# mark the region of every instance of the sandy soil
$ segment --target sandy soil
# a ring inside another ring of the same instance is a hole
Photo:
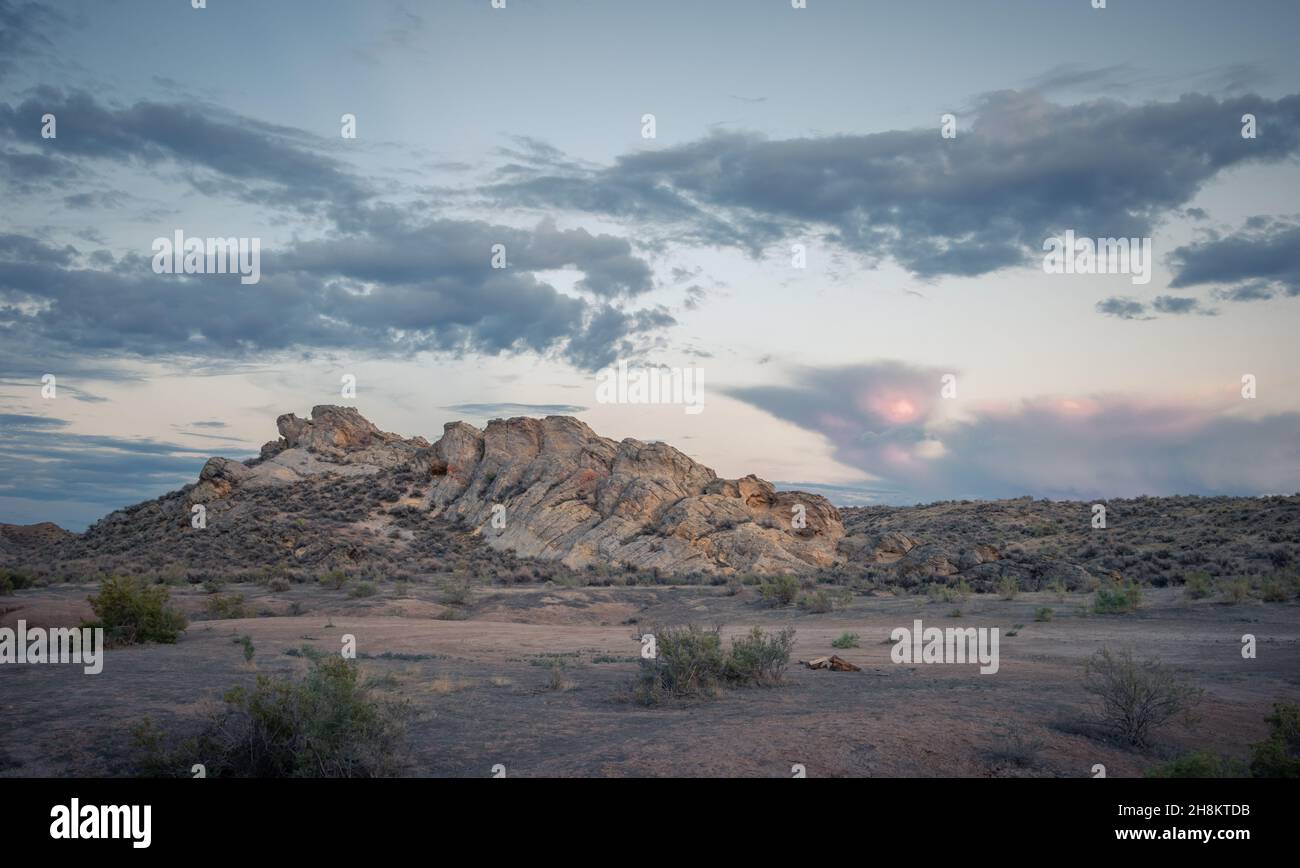
[[[753,589],[731,597],[719,588],[478,588],[459,620],[441,620],[436,589],[415,583],[360,600],[309,585],[278,594],[253,585],[233,586],[261,616],[238,620],[194,620],[178,644],[109,650],[102,674],[87,677],[78,666],[0,665],[0,776],[79,776],[131,774],[131,728],[146,717],[176,732],[191,731],[231,685],[251,683],[258,672],[287,676],[306,667],[305,659],[284,653],[305,645],[336,652],[345,633],[355,635],[362,668],[384,694],[411,702],[407,774],[418,776],[488,776],[499,762],[510,776],[788,776],[797,762],[812,776],[1084,776],[1099,762],[1110,776],[1138,775],[1161,759],[1196,748],[1245,757],[1250,743],[1266,735],[1264,716],[1277,699],[1300,700],[1300,604],[1190,602],[1174,589],[1152,589],[1138,614],[1108,616],[1084,614],[1089,595],[1023,594],[1013,601],[977,595],[957,606],[916,597],[858,596],[848,608],[824,616],[761,606]],[[726,632],[796,626],[796,660],[833,652],[863,667],[860,673],[817,672],[793,664],[782,687],[730,690],[713,700],[647,708],[627,700],[642,630],[690,622],[723,625]],[[1140,753],[1098,737],[1087,728],[1089,698],[1081,688],[1082,661],[1104,644],[1174,664],[1206,692],[1197,727],[1168,727],[1153,750]],[[983,676],[972,666],[892,664],[888,633],[920,617],[927,626],[1001,627],[1001,671]],[[0,625],[75,625],[88,611],[85,586],[58,586],[0,598]],[[189,587],[174,590],[175,605],[201,617],[205,595]],[[838,651],[829,643],[846,630],[861,635],[861,647]],[[1258,638],[1258,659],[1244,660],[1239,649],[1245,632]],[[1013,762],[998,750],[1017,740],[1032,747]],[[250,665],[233,637],[249,635],[257,650]],[[1034,622],[1036,608],[1053,607],[1053,621]],[[557,661],[567,690],[550,686]]]

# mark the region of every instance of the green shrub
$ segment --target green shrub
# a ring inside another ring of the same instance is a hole
[[[1246,777],[1246,769],[1243,763],[1228,757],[1222,757],[1206,751],[1196,751],[1147,769],[1143,776],[1150,778],[1235,778]]]
[[[1014,600],[1019,591],[1019,584],[1014,576],[1006,576],[999,581],[998,586],[998,591],[1002,599],[1007,600]]]
[[[229,620],[246,618],[251,616],[243,594],[239,593],[217,593],[208,598],[205,605],[206,610],[210,617],[220,620]]]
[[[652,704],[664,696],[679,697],[693,697],[713,694],[721,684],[725,663],[719,628],[705,629],[695,624],[679,628],[668,628],[655,631],[656,656],[650,659],[641,658],[641,670],[634,688],[635,697],[646,704]]]
[[[849,632],[844,632],[841,636],[832,641],[832,646],[839,649],[846,649],[859,647],[860,638],[858,634]]]
[[[703,628],[695,624],[678,628],[667,628],[655,631],[656,655],[653,659],[640,659],[641,669],[632,688],[633,698],[645,704],[653,704],[665,698],[694,698],[714,696],[721,687],[779,683],[788,665],[796,631],[789,627],[772,636],[756,626],[742,637],[733,638],[730,652],[723,652],[719,627]]]
[[[353,586],[349,591],[349,597],[354,598],[364,598],[374,596],[377,592],[376,586],[370,582],[362,582]]]
[[[1052,620],[1054,616],[1054,609],[1047,607],[1041,607],[1036,610],[1035,617],[1035,622],[1047,622]]]
[[[173,644],[189,623],[184,615],[168,607],[170,591],[166,586],[148,584],[136,578],[122,576],[109,578],[102,583],[99,594],[87,598],[96,617],[83,626],[104,628],[106,641],[111,645],[127,645],[151,642]]]
[[[811,613],[819,614],[832,612],[834,606],[831,596],[824,590],[818,590],[799,594],[798,603],[799,608]]]
[[[1244,577],[1220,582],[1220,591],[1226,604],[1239,604],[1249,599],[1251,589],[1248,581]]]
[[[36,582],[36,576],[21,570],[7,569],[0,569],[0,595],[8,595],[18,590],[35,586]]]
[[[198,736],[169,749],[166,739],[148,720],[134,731],[143,774],[151,776],[187,776],[193,763],[204,763],[208,777],[280,778],[293,777],[339,778],[391,776],[400,770],[398,751],[404,735],[405,707],[374,700],[365,685],[359,683],[356,664],[333,654],[313,661],[305,678],[298,682],[258,675],[254,688],[236,687],[224,694],[225,706],[207,724]]]
[[[755,625],[747,635],[732,639],[731,650],[725,661],[724,672],[728,681],[739,684],[776,684],[780,682],[789,662],[796,632],[794,628],[786,628],[775,634],[768,634]]]
[[[1203,571],[1193,571],[1186,576],[1184,586],[1184,593],[1191,599],[1204,599],[1212,594],[1212,584],[1210,575]]]
[[[446,605],[453,606],[464,605],[469,601],[471,587],[468,580],[449,580],[443,586],[441,591],[440,602]]]
[[[1289,599],[1290,593],[1285,583],[1279,577],[1269,577],[1263,581],[1260,591],[1260,596],[1263,601],[1273,603],[1278,603],[1285,602]]]
[[[1097,614],[1114,614],[1135,612],[1141,603],[1142,597],[1141,587],[1134,581],[1125,586],[1099,587],[1096,592],[1096,596],[1093,603],[1093,612]]]
[[[288,579],[280,577],[271,579],[268,583],[268,587],[272,592],[282,593],[290,590],[291,585]]]
[[[1096,697],[1099,722],[1123,740],[1140,747],[1146,747],[1154,730],[1165,725],[1180,714],[1190,723],[1191,713],[1203,694],[1203,690],[1188,685],[1171,669],[1154,660],[1135,661],[1129,651],[1115,652],[1103,648],[1086,661],[1084,669],[1084,690]]]
[[[793,575],[780,575],[769,581],[764,581],[760,586],[760,592],[764,601],[771,605],[778,606],[788,606],[794,601],[799,591],[799,583]]]
[[[931,602],[962,603],[974,591],[966,580],[962,579],[955,585],[933,583],[927,586],[926,591],[927,597]]]
[[[319,582],[324,586],[334,590],[339,590],[348,582],[350,577],[341,570],[333,570],[319,577]]]
[[[1250,768],[1253,776],[1263,778],[1300,778],[1300,703],[1280,702],[1274,705],[1273,712],[1266,719],[1270,726],[1270,735],[1263,741],[1252,745]]]

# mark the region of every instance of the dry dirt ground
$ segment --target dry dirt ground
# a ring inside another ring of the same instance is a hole
[[[0,776],[108,776],[133,773],[132,727],[146,717],[175,733],[192,733],[228,687],[252,683],[257,673],[287,676],[303,671],[307,660],[288,652],[306,645],[336,653],[344,634],[355,635],[361,667],[381,694],[410,702],[406,773],[415,776],[489,776],[498,763],[512,776],[789,776],[797,763],[811,776],[1089,776],[1099,762],[1111,777],[1138,775],[1159,760],[1197,748],[1242,757],[1267,733],[1264,717],[1277,699],[1300,700],[1300,604],[1187,600],[1180,589],[1149,589],[1137,614],[1087,615],[1088,594],[1025,593],[1013,600],[977,594],[956,605],[919,597],[861,596],[830,615],[764,607],[751,587],[732,597],[717,587],[479,588],[451,621],[433,586],[381,584],[378,595],[360,600],[310,584],[277,593],[255,585],[232,586],[261,617],[193,621],[178,643],[109,650],[102,674],[87,677],[78,666],[0,665]],[[756,626],[797,628],[795,660],[836,652],[863,669],[856,673],[807,670],[793,661],[782,687],[727,690],[715,699],[647,708],[629,701],[626,691],[638,668],[638,632],[690,622],[722,625],[728,635]],[[1087,728],[1090,698],[1081,688],[1082,662],[1104,644],[1175,665],[1206,692],[1196,727],[1175,724],[1162,732],[1154,749],[1139,752],[1108,741]],[[916,619],[928,626],[1000,627],[1000,672],[981,676],[973,665],[909,665],[890,662],[889,632]],[[0,626],[67,626],[90,614],[85,598],[94,586],[62,585],[0,597]],[[175,588],[173,604],[201,618],[206,597],[200,588]],[[861,635],[860,648],[835,650],[830,642],[846,630]],[[1239,649],[1244,633],[1258,637],[1258,659],[1244,660]],[[251,664],[235,639],[246,634],[256,648]],[[1036,622],[1034,611],[1045,606],[1056,610],[1052,621]]]

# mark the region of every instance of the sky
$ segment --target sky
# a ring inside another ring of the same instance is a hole
[[[355,406],[382,429],[435,440],[448,421],[572,413],[606,437],[666,441],[729,478],[751,473],[850,505],[1025,496],[1080,499],[1179,494],[1289,494],[1300,490],[1300,389],[1295,336],[1300,317],[1300,4],[1286,0],[1014,0],[809,0],[804,9],[786,0],[507,0],[503,9],[486,0],[209,0],[198,10],[190,0],[0,1],[0,522],[53,521],[78,531],[109,512],[193,482],[208,456],[250,457],[276,436],[275,417],[325,403]],[[260,274],[159,273],[155,242],[181,236],[257,240]],[[656,369],[694,372],[704,408],[605,400],[597,386],[621,360],[635,377]],[[1058,274],[1044,266],[1046,241],[1136,238],[1150,269]]]

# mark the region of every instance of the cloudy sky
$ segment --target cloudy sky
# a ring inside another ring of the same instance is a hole
[[[78,530],[109,511],[191,482],[209,455],[249,456],[275,435],[275,416],[325,403],[353,404],[383,429],[435,438],[448,420],[572,412],[605,436],[667,440],[728,477],[753,472],[787,486],[814,487],[842,504],[1020,496],[1083,498],[1183,493],[1287,494],[1300,490],[1300,60],[1294,50],[1300,7],[1294,0],[1110,0],[1100,11],[1088,0],[812,0],[801,10],[784,0],[510,0],[499,10],[488,0],[212,0],[196,11],[189,0],[0,1],[0,522],[55,521]],[[598,402],[600,372],[615,362],[702,370],[706,409]],[[262,276],[155,274],[153,241],[175,235],[260,239]],[[1070,230],[1079,238],[1151,238],[1150,282],[1125,274],[1047,274],[1043,243]],[[344,376],[356,377],[356,399],[340,397]],[[54,397],[42,396],[44,375],[57,377]]]

